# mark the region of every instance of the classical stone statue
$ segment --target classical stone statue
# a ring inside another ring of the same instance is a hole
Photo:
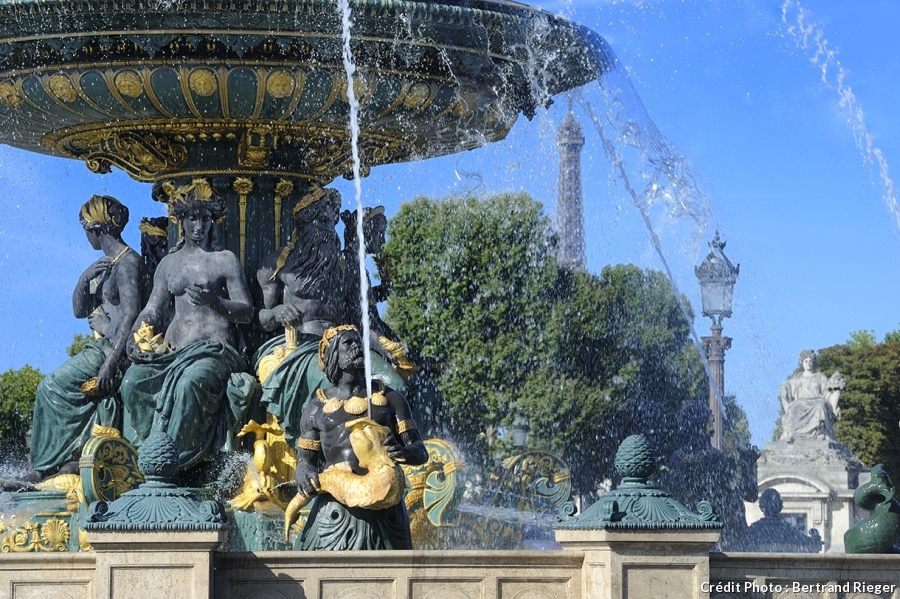
[[[55,473],[65,466],[64,472],[77,472],[77,460],[82,447],[90,438],[94,425],[120,428],[122,416],[121,401],[118,396],[119,381],[129,362],[124,357],[127,342],[133,323],[140,310],[140,296],[141,258],[122,241],[121,234],[128,220],[128,209],[115,198],[95,195],[80,209],[80,222],[92,247],[103,252],[103,256],[88,267],[80,276],[74,290],[72,300],[75,318],[86,318],[95,334],[95,339],[40,382],[36,395],[31,442],[31,463],[34,471],[28,479],[35,481],[46,475]]]
[[[367,402],[362,341],[356,327],[349,324],[327,329],[320,342],[319,361],[332,386],[317,392],[317,398],[304,409],[300,436],[297,441],[298,453],[297,479],[298,493],[286,511],[286,532],[301,507],[315,497],[309,517],[294,547],[303,550],[411,549],[409,519],[403,499],[405,481],[399,464],[421,465],[427,461],[428,454],[411,415],[410,407],[402,395],[378,382]]]
[[[204,179],[195,179],[192,184],[167,190],[171,217],[180,226],[181,240],[159,263],[148,303],[135,322],[129,342],[129,355],[133,362],[122,382],[121,390],[125,408],[125,437],[138,448],[153,430],[166,432],[176,441],[181,470],[191,468],[210,458],[215,450],[228,451],[250,402],[258,392],[258,383],[246,370],[245,358],[235,348],[239,342],[233,325],[250,322],[253,315],[253,307],[240,263],[232,252],[219,249],[214,240],[213,224],[225,218],[225,201],[217,197]],[[173,311],[163,334],[159,331],[167,320],[170,307]]]
[[[320,387],[327,385],[327,380],[317,361],[318,345],[324,330],[344,320],[346,285],[346,271],[341,259],[340,239],[335,229],[339,217],[341,198],[337,191],[315,188],[298,202],[293,211],[294,227],[290,240],[284,247],[264,258],[256,276],[263,293],[263,306],[258,314],[262,328],[272,331],[284,326],[286,332],[264,344],[257,352],[255,361],[263,389],[261,402],[284,430],[289,444],[299,433],[302,410]]]
[[[835,439],[833,429],[834,422],[840,418],[840,409],[838,405],[840,394],[846,385],[844,378],[837,370],[830,378],[821,373],[815,371],[815,353],[811,350],[802,350],[800,357],[801,372],[790,377],[781,385],[779,395],[783,410],[782,425],[782,440],[789,442],[799,439]]]

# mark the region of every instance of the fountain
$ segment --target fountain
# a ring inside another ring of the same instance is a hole
[[[137,180],[154,183],[154,198],[165,202],[168,190],[205,178],[226,199],[232,217],[222,226],[221,235],[251,277],[262,259],[288,239],[292,209],[308,191],[354,171],[346,116],[355,93],[361,103],[359,148],[362,173],[378,166],[451,154],[504,138],[520,113],[530,116],[554,95],[590,81],[606,68],[606,56],[585,42],[577,25],[512,2],[482,2],[459,5],[389,2],[354,2],[353,52],[359,73],[350,81],[342,73],[336,11],[325,2],[201,2],[22,3],[2,5],[4,23],[0,28],[0,120],[5,126],[0,141],[23,149],[81,160],[95,173],[121,168]],[[619,505],[601,505],[600,520],[608,524]],[[251,346],[260,343],[262,331],[244,331]],[[539,79],[533,71],[536,63],[542,66]],[[696,546],[707,544],[709,532]],[[706,522],[715,518],[705,510]]]

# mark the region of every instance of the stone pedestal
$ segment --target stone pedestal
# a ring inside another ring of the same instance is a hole
[[[869,470],[842,444],[835,440],[809,440],[779,441],[768,443],[757,461],[757,480],[760,493],[771,487],[780,493],[783,503],[782,517],[797,524],[803,532],[808,533],[810,529],[817,529],[822,537],[825,553],[844,553],[843,536],[853,523],[866,515],[852,502],[855,489],[869,479]],[[745,503],[748,523],[764,517],[756,503]]]
[[[583,583],[582,598],[590,599],[709,599],[706,583],[709,579],[709,552],[719,539],[719,530],[632,530],[626,531],[604,530],[556,530],[556,539],[567,550],[584,551],[582,578]]]
[[[212,552],[224,542],[226,531],[195,531],[89,531],[87,537],[96,554],[94,599],[205,599],[212,596]]]

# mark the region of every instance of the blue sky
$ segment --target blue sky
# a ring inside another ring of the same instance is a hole
[[[590,27],[609,41],[628,73],[648,113],[668,141],[690,164],[708,201],[710,215],[702,227],[656,219],[655,224],[679,289],[697,306],[700,295],[692,269],[707,253],[706,243],[717,227],[728,244],[725,252],[740,266],[733,318],[725,321],[725,334],[735,339],[726,359],[726,391],[735,393],[749,414],[756,444],[768,441],[778,409],[777,386],[794,368],[800,350],[842,343],[853,330],[872,329],[880,340],[885,332],[900,328],[900,236],[881,174],[900,162],[900,1],[804,0],[804,24],[819,33],[818,44],[797,45],[799,4],[775,1],[676,0],[607,2],[573,0],[538,4]],[[0,370],[31,364],[47,372],[62,362],[73,332],[87,332],[86,324],[71,317],[70,294],[77,276],[95,257],[77,223],[77,207],[95,192],[114,195],[130,206],[133,221],[125,238],[137,247],[136,225],[141,216],[163,215],[163,208],[149,199],[150,186],[134,182],[121,172],[101,176],[90,173],[82,163],[26,153],[0,145],[0,326]],[[364,204],[384,204],[390,216],[403,201],[422,194],[436,196],[527,190],[555,213],[557,162],[554,131],[564,115],[564,97],[554,106],[516,124],[506,141],[475,151],[422,163],[378,168],[361,184]],[[625,262],[661,268],[635,208],[611,173],[609,164],[579,105],[575,114],[585,126],[584,186],[589,268],[597,273],[606,263]],[[594,84],[581,93],[594,106],[601,97]],[[339,181],[348,208],[353,200],[352,184]],[[812,63],[817,46],[836,53]],[[697,334],[706,334],[709,322],[697,318]],[[871,159],[879,149],[885,166]]]

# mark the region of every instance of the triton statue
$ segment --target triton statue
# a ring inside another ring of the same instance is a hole
[[[370,400],[366,399],[362,342],[358,330],[351,324],[325,330],[319,346],[319,363],[333,386],[317,392],[317,398],[304,410],[300,437],[298,441],[297,495],[286,511],[286,534],[302,506],[315,497],[309,517],[294,547],[301,550],[346,550],[411,549],[409,519],[403,499],[405,483],[400,464],[421,465],[428,460],[427,450],[411,417],[410,407],[403,396],[377,381]]]
[[[190,185],[168,189],[170,213],[181,229],[181,241],[159,262],[149,302],[134,323],[128,353],[134,363],[126,373],[121,389],[125,410],[124,436],[138,448],[153,430],[169,433],[179,450],[180,470],[192,468],[211,456],[214,450],[230,451],[231,436],[240,428],[245,413],[258,388],[255,378],[246,373],[246,361],[235,348],[238,340],[233,325],[252,320],[253,307],[240,263],[232,252],[219,249],[213,239],[213,223],[225,219],[225,202],[214,195],[206,180],[197,179]],[[158,330],[165,324],[170,306],[175,307],[163,335]]]
[[[38,387],[35,402],[31,448],[31,463],[34,470],[28,477],[29,482],[37,482],[48,474],[76,472],[78,458],[82,447],[90,439],[93,426],[121,427],[122,410],[118,392],[119,382],[128,363],[124,355],[129,334],[140,308],[141,257],[124,243],[121,234],[128,220],[128,209],[115,198],[95,195],[81,207],[80,222],[92,247],[104,254],[81,274],[72,296],[73,311],[76,318],[86,318],[95,334],[95,339],[43,380]]]

